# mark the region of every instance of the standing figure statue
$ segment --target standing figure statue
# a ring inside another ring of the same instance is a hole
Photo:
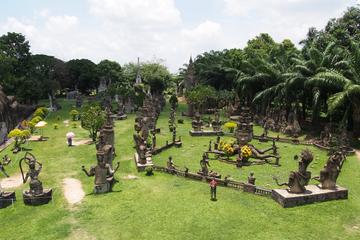
[[[23,195],[24,203],[30,205],[39,205],[48,203],[52,198],[52,189],[43,189],[42,182],[38,178],[40,173],[42,169],[42,164],[36,160],[35,156],[28,152],[27,152],[24,157],[20,160],[19,165],[21,171],[23,183],[26,183],[30,179],[29,185],[31,189],[23,191]],[[23,163],[27,164],[29,169],[25,175],[23,171],[22,164]]]
[[[288,191],[291,193],[303,193],[306,191],[305,187],[309,182],[311,178],[311,172],[306,170],[308,169],[307,168],[312,161],[313,160],[313,156],[312,152],[307,149],[306,149],[301,152],[298,169],[298,171],[292,171],[290,174],[289,178],[288,183],[284,183],[280,184],[279,185],[278,180],[275,176],[274,179],[279,186],[283,186],[285,185],[289,187]]]
[[[210,167],[210,165],[205,153],[204,153],[202,157],[202,160],[200,162],[201,170],[198,172],[200,175],[207,176],[209,175],[209,171],[208,167]]]
[[[98,156],[97,161],[98,159],[98,162],[96,166],[91,167],[89,172],[86,170],[84,166],[82,166],[82,169],[87,176],[90,177],[95,176],[95,178],[94,183],[95,181],[94,192],[95,194],[99,194],[104,193],[111,192],[115,183],[118,182],[114,177],[114,175],[118,169],[120,164],[118,161],[115,169],[112,169],[110,164],[105,163],[104,159],[100,156]]]

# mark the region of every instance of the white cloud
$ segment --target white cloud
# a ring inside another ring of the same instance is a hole
[[[28,37],[32,37],[37,31],[35,26],[34,26],[30,23],[25,23],[21,21],[20,22],[17,18],[9,17],[6,21],[0,28],[1,32],[5,32],[3,33],[10,32],[20,32],[27,36]]]
[[[75,26],[77,25],[78,21],[77,17],[73,16],[63,15],[65,16],[50,16],[47,20],[45,24],[46,29],[49,31],[55,31],[57,32],[62,33],[69,30]]]

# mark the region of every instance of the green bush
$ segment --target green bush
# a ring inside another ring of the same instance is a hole
[[[59,127],[59,124],[53,124],[53,127],[56,131]]]
[[[69,112],[71,113],[69,113],[73,121],[75,121],[79,118],[78,117],[80,113],[76,110],[74,109]]]
[[[230,133],[233,133],[235,128],[237,127],[237,123],[236,122],[228,121],[230,122],[226,122],[224,125],[224,128],[228,129]]]
[[[42,118],[42,119],[45,118],[48,113],[48,109],[44,107],[40,107],[36,109],[33,115],[33,117],[37,117],[38,116]]]
[[[72,123],[72,127],[75,128],[77,128],[77,123]]]
[[[36,116],[32,118],[30,122],[33,122],[35,125],[39,122],[43,120],[43,118],[39,116]]]

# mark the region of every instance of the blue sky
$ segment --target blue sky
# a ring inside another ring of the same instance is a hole
[[[122,64],[132,61],[136,61],[138,55],[142,61],[160,60],[174,72],[184,63],[188,61],[190,55],[194,56],[208,50],[220,50],[225,48],[244,47],[248,40],[263,32],[269,33],[277,42],[287,38],[297,43],[304,38],[309,27],[322,28],[330,18],[338,17],[345,11],[347,7],[356,5],[359,0],[63,0],[59,1],[41,0],[2,0],[0,11],[0,34],[12,31],[23,33],[30,42],[32,52],[53,55],[61,59],[66,60],[77,58],[87,58],[97,63],[103,59],[115,60]]]

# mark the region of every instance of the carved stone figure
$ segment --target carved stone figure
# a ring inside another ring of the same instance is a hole
[[[320,171],[320,175],[321,176],[313,178],[320,182],[320,188],[327,189],[336,189],[336,182],[338,177],[341,170],[342,165],[345,159],[345,155],[341,152],[338,151],[331,155],[328,159],[326,165],[325,165],[323,170]]]
[[[117,162],[117,163],[116,169],[112,169],[111,165],[106,163],[103,158],[98,156],[97,161],[98,159],[98,162],[96,166],[91,167],[89,172],[86,170],[84,166],[82,166],[82,169],[87,176],[90,177],[95,176],[94,184],[95,183],[94,189],[94,193],[97,194],[111,192],[115,183],[118,182],[115,178],[114,175],[118,169],[121,163]]]
[[[312,161],[313,159],[313,154],[308,149],[304,149],[306,150],[303,150],[300,156],[299,162],[298,171],[292,171],[290,174],[289,178],[288,183],[285,183],[279,184],[277,179],[275,176],[274,179],[279,186],[283,186],[285,185],[289,187],[288,191],[291,193],[304,193],[306,189],[305,188],[311,178],[311,172],[306,170],[308,169],[307,168]]]
[[[16,199],[15,192],[4,192],[2,188],[0,183],[0,209],[3,208],[4,208],[12,204]],[[4,162],[0,162],[0,172],[2,172],[6,177],[10,177],[9,176],[6,172],[4,166],[8,164],[4,164]]]
[[[198,131],[196,132],[202,131],[203,121],[201,120],[201,116],[199,112],[196,112],[195,115],[194,119],[192,121],[192,125],[193,131]]]
[[[25,204],[32,205],[39,205],[48,203],[52,198],[52,189],[44,189],[42,183],[38,177],[42,169],[42,164],[36,160],[35,156],[28,152],[26,152],[25,156],[20,160],[19,165],[23,179],[23,183],[26,183],[30,178],[30,184],[29,182],[30,189],[23,191],[23,199]],[[22,166],[22,162],[23,163],[27,164],[29,169],[27,173],[24,175]]]
[[[215,117],[213,121],[212,122],[213,131],[217,132],[221,131],[221,127],[222,123],[220,119],[220,115],[219,111],[215,111],[214,117]]]
[[[199,173],[202,175],[207,176],[209,175],[209,171],[208,167],[210,167],[210,165],[208,159],[206,158],[206,154],[204,153],[202,157],[202,160],[200,162],[201,169]]]
[[[254,177],[254,173],[252,172],[250,172],[250,175],[248,177],[248,183],[254,185],[255,185],[256,178]]]

